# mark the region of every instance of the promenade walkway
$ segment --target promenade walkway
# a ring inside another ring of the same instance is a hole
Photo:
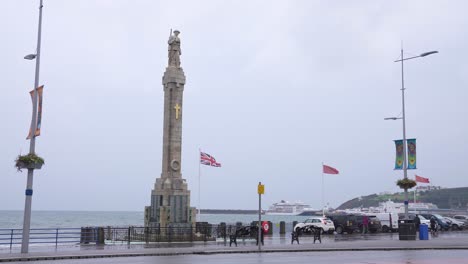
[[[92,245],[66,245],[57,247],[39,246],[31,246],[29,254],[21,254],[18,247],[11,249],[0,249],[0,262],[43,260],[99,258],[124,257],[151,256],[188,255],[200,255],[246,253],[258,253],[258,248],[253,240],[238,241],[238,246],[229,247],[229,243],[219,240],[215,242],[138,244],[116,244],[100,246]],[[312,237],[300,237],[300,244],[291,245],[290,236],[276,237],[265,237],[265,244],[262,248],[262,252],[272,253],[277,252],[281,253],[290,252],[356,251],[378,251],[401,250],[466,250],[468,256],[468,232],[450,232],[442,233],[437,237],[429,240],[403,241],[398,240],[398,234],[371,234],[335,235],[323,236],[322,243],[313,243]]]

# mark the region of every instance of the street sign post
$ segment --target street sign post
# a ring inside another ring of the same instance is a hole
[[[261,219],[261,195],[264,194],[264,185],[260,184],[262,183],[260,181],[258,185],[259,204],[259,212],[258,210],[259,215],[258,226],[258,247],[259,253],[261,250],[261,235],[262,230]]]

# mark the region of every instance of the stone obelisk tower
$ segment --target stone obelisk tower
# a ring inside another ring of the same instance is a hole
[[[145,208],[145,226],[154,227],[191,227],[195,222],[195,209],[190,207],[190,191],[188,190],[186,181],[182,178],[181,171],[182,129],[183,107],[183,92],[186,79],[183,70],[180,66],[180,58],[181,52],[179,35],[180,31],[176,30],[170,37],[168,42],[169,46],[168,51],[169,62],[162,79],[164,91],[164,114],[162,164],[162,170],[161,177],[156,179],[156,182],[151,194],[151,206]]]

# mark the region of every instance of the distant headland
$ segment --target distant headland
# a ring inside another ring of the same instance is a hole
[[[251,210],[233,209],[201,209],[201,214],[244,214],[248,215],[253,214],[258,214],[258,210]]]
[[[423,203],[431,203],[435,205],[439,208],[448,209],[464,210],[468,209],[468,187],[446,188],[442,188],[438,186],[430,186],[422,188],[416,188],[416,201]],[[403,193],[399,192],[400,193],[386,193],[372,194],[367,196],[363,196],[352,199],[341,204],[337,209],[348,209],[362,207],[369,207],[378,206],[380,202],[391,200],[395,202],[403,202],[404,198]],[[414,202],[414,189],[410,189],[410,202]]]

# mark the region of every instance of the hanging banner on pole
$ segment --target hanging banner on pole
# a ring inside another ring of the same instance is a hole
[[[37,126],[36,127],[35,136],[39,136],[40,135],[41,125],[42,115],[42,111],[43,91],[43,87],[45,86],[41,86],[37,88],[38,96],[37,116],[36,121]],[[33,104],[34,104],[34,91],[33,89],[30,93]],[[31,139],[32,136],[31,129],[30,127],[29,133],[27,139]]]
[[[404,169],[403,168],[403,151],[404,147],[403,146],[403,140],[394,140],[396,149],[396,153],[395,168],[393,169],[398,170]]]
[[[407,140],[408,156],[408,169],[416,169],[416,139],[409,139]]]

